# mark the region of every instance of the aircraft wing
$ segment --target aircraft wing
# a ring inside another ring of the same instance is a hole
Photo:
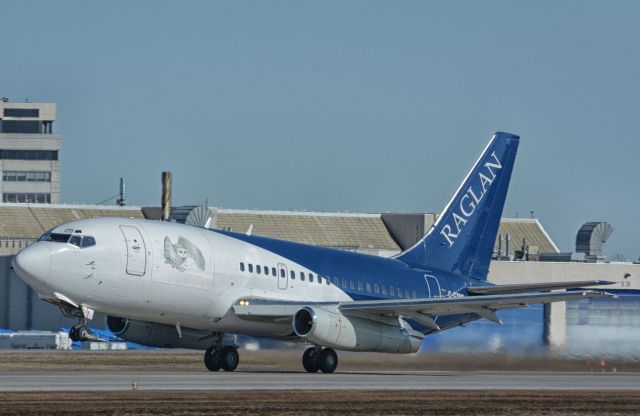
[[[616,282],[600,280],[591,280],[587,281],[559,282],[553,282],[526,284],[515,284],[484,286],[471,286],[467,287],[468,294],[472,296],[479,295],[488,295],[509,294],[531,292],[541,292],[564,289],[575,289],[590,286],[597,286],[614,284]]]
[[[569,292],[535,293],[491,295],[436,298],[427,298],[404,300],[399,299],[385,300],[330,302],[318,302],[314,303],[258,298],[244,298],[236,302],[233,307],[235,314],[243,319],[277,322],[283,322],[291,318],[302,306],[324,306],[336,309],[346,315],[370,316],[372,320],[384,317],[407,317],[433,329],[440,330],[433,317],[447,315],[472,313],[495,322],[501,323],[496,314],[496,310],[526,307],[529,304],[549,303],[563,301],[573,301],[592,298],[611,297],[615,296],[605,292],[589,290]]]
[[[342,313],[347,314],[358,312],[376,315],[400,315],[412,319],[434,329],[440,329],[434,321],[433,317],[446,315],[472,313],[497,323],[501,323],[495,312],[502,309],[522,308],[530,304],[548,303],[563,301],[574,301],[591,298],[616,297],[608,293],[599,291],[586,290],[572,292],[532,293],[476,296],[433,298],[406,300],[353,301],[341,303],[338,308]]]

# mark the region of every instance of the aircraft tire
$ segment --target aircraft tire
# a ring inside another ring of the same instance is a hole
[[[336,370],[338,363],[338,357],[335,351],[331,348],[324,348],[320,353],[319,360],[319,364],[320,370],[324,373],[332,373]]]
[[[205,351],[204,358],[205,367],[210,371],[215,372],[220,370],[221,366],[221,355],[219,351],[214,347],[210,347]]]
[[[233,371],[236,369],[239,363],[239,355],[236,347],[231,346],[227,346],[222,349],[221,358],[221,366],[223,370],[228,372]]]
[[[320,370],[320,361],[319,357],[318,348],[312,347],[305,350],[302,359],[302,363],[304,368],[307,372],[314,373]]]

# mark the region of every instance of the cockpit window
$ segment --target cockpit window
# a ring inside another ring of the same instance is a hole
[[[63,243],[67,243],[71,244],[80,248],[85,248],[97,245],[94,237],[90,236],[86,236],[74,235],[59,233],[51,233],[49,232],[44,234],[40,237],[39,241],[46,241]]]
[[[82,237],[78,235],[74,235],[68,240],[69,244],[76,245],[74,246],[81,247],[81,245]]]
[[[39,237],[37,241],[47,241],[49,236],[51,232],[51,229],[49,229]]]
[[[46,241],[56,242],[65,243],[69,240],[70,236],[70,234],[50,233],[47,238]]]
[[[84,236],[82,240],[82,242],[81,247],[84,248],[96,245],[96,242],[94,237],[90,236]]]

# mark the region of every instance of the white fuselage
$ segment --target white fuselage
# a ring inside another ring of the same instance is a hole
[[[169,222],[118,218],[99,218],[71,222],[55,228],[50,233],[68,234],[95,237],[96,245],[82,248],[72,244],[52,241],[39,241],[18,255],[14,264],[20,275],[45,299],[63,301],[110,315],[213,331],[242,333],[250,335],[284,337],[291,333],[291,322],[275,323],[254,322],[238,319],[233,312],[232,305],[242,297],[255,297],[310,302],[347,300],[351,298],[337,287],[321,282],[316,278],[313,282],[290,279],[290,272],[310,274],[315,272],[278,255],[242,241],[201,228]],[[239,270],[242,262],[244,267],[256,268],[251,272]],[[44,264],[47,254],[51,260],[47,271]],[[30,264],[38,264],[38,270],[29,270]],[[33,261],[30,257],[40,257],[41,261]]]

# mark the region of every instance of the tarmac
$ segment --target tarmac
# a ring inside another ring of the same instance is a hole
[[[510,372],[405,371],[357,372],[339,372],[332,374],[312,374],[301,372],[277,372],[239,371],[231,373],[185,372],[65,372],[59,371],[31,372],[0,372],[0,391],[113,391],[138,390],[367,390],[535,390],[543,391],[556,390],[572,391],[581,390],[640,390],[640,373],[624,373]]]

